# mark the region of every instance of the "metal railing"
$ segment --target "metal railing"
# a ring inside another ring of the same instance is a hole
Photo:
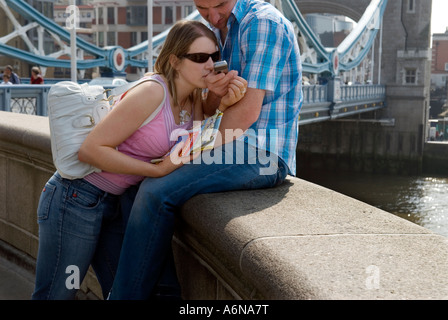
[[[35,85],[21,84],[19,85],[0,85],[0,110],[34,115],[47,116],[47,95],[52,85]]]
[[[324,121],[338,117],[350,116],[354,113],[360,113],[383,107],[386,95],[386,87],[381,85],[344,85],[336,86],[334,80],[330,80],[326,85],[303,85],[303,105],[299,121],[300,124]],[[20,84],[22,85],[0,85],[0,111],[6,111],[43,116],[47,116],[47,96],[52,84],[38,85]],[[107,86],[104,88],[111,88],[114,86]],[[357,106],[357,104],[362,105],[362,108]]]

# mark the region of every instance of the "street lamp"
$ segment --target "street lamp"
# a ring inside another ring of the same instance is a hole
[[[153,26],[153,0],[147,0],[148,17],[147,22],[148,20],[148,72],[152,72],[153,70],[153,48],[152,44]]]
[[[78,9],[76,6],[76,0],[70,0],[70,8],[66,11],[70,14],[67,20],[68,27],[70,28],[70,39],[71,61],[71,81],[77,82],[77,63],[76,58],[77,60],[76,49],[77,45],[76,40],[76,28],[78,24],[79,20]]]

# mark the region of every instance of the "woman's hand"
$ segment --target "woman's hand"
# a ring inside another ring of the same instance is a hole
[[[168,174],[180,167],[184,164],[192,161],[200,156],[201,152],[196,152],[192,155],[188,154],[183,156],[180,155],[183,148],[185,144],[184,142],[178,142],[175,146],[170,155],[166,157],[160,162],[156,164],[157,168],[159,171],[159,175],[160,177]]]
[[[156,167],[159,172],[159,177],[164,176],[172,172],[183,165],[185,163],[189,162],[190,160],[190,156],[183,156],[183,157],[179,155],[184,145],[184,141],[176,144],[169,156],[165,157],[162,161],[156,164],[157,167]]]

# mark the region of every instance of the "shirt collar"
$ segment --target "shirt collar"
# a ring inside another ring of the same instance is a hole
[[[239,23],[240,23],[246,14],[247,9],[248,5],[248,0],[237,0],[237,1],[232,11],[232,14]]]
[[[237,0],[234,6],[227,22],[227,26],[229,31],[231,27],[235,20],[236,20],[239,24],[246,14],[247,9],[248,5],[248,0]],[[219,34],[219,30],[211,25],[212,30],[217,34]]]

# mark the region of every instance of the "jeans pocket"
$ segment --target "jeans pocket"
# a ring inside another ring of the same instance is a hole
[[[37,212],[38,222],[41,221],[48,219],[49,214],[52,201],[54,194],[56,190],[56,186],[52,185],[53,184],[46,183],[42,191],[39,202]]]
[[[105,209],[103,201],[104,195],[105,193],[87,183],[73,180],[67,190],[67,199],[64,210],[63,221],[63,232],[70,233],[73,237],[73,239],[83,239],[92,242],[96,242],[100,233],[103,216]]]
[[[88,188],[86,183],[82,183],[79,185],[72,183],[68,190],[67,198],[68,196],[68,202],[80,207],[88,209],[93,209],[97,207],[101,202],[102,197],[105,193],[98,190],[91,190]]]

